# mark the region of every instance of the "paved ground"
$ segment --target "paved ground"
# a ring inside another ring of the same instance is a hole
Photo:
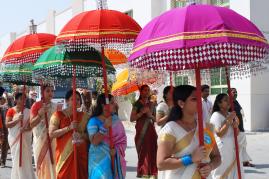
[[[248,152],[253,159],[253,163],[257,164],[256,165],[256,168],[244,168],[245,170],[246,179],[269,179],[269,153],[268,155],[269,149],[269,134],[268,132],[266,133],[247,133],[248,147]],[[135,179],[136,174],[136,170],[137,156],[134,144],[134,129],[133,125],[129,124],[126,124],[126,131],[128,139],[128,147],[126,152],[127,168],[127,179]],[[11,165],[11,159],[9,154],[7,164],[7,168],[4,169],[0,168],[0,179],[10,179]]]

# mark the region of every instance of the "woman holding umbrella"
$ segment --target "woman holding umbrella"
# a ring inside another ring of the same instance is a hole
[[[197,103],[196,88],[189,85],[176,86],[173,95],[173,105],[166,124],[161,130],[159,134],[159,139],[157,157],[157,163],[159,171],[159,179],[182,178],[182,179],[193,178],[207,178],[212,170],[216,168],[220,165],[221,161],[220,155],[217,147],[214,142],[213,130],[211,126],[207,124],[207,130],[205,130],[205,146],[199,147],[197,124],[196,116],[197,114]],[[201,162],[205,163],[204,166],[198,167]]]
[[[57,109],[57,105],[51,102],[54,94],[54,87],[47,85],[42,87],[43,95],[43,99],[40,101],[34,103],[31,109],[30,124],[33,129],[33,150],[35,161],[36,167],[36,171],[38,178],[54,179],[56,178],[55,167],[55,159],[54,155],[55,149],[55,141],[51,142],[53,143],[48,142],[48,129],[46,125],[46,120],[49,120],[52,115]]]
[[[237,117],[235,112],[233,112],[229,113],[230,106],[230,102],[229,97],[227,94],[219,94],[217,96],[213,106],[213,113],[210,120],[211,123],[214,124],[216,133],[215,135],[216,137],[216,141],[222,157],[224,159],[219,167],[215,170],[212,173],[214,179],[221,178],[233,179],[237,179],[238,177],[236,167],[236,158],[234,150],[234,143],[233,128],[236,128],[238,131],[239,120]],[[242,162],[240,162],[241,172],[242,177],[244,178],[242,172],[244,171],[242,167]],[[239,150],[239,154],[241,154],[243,150]],[[246,140],[244,140],[239,140],[237,141],[242,142]],[[240,132],[238,138],[240,139]],[[242,159],[242,157],[239,158]],[[239,144],[240,147],[240,142]]]
[[[130,120],[132,122],[136,122],[136,131],[135,142],[138,155],[137,177],[141,178],[142,177],[157,177],[156,153],[157,153],[157,134],[154,126],[155,118],[155,111],[153,105],[149,100],[150,94],[150,89],[148,85],[142,85],[140,88],[140,96],[133,106]]]
[[[89,151],[89,163],[88,161],[89,169],[89,179],[103,178],[108,179],[124,179],[126,175],[126,169],[125,152],[127,145],[127,139],[123,124],[119,119],[116,113],[118,108],[117,104],[113,96],[109,94],[110,108],[112,113],[109,118],[105,117],[107,112],[105,107],[106,101],[105,94],[100,94],[97,99],[97,103],[93,111],[93,114],[89,122],[88,121],[87,129],[91,143]],[[115,149],[111,150],[109,145],[110,143],[109,131],[108,130],[109,127],[112,127],[113,132],[112,137],[114,144]],[[114,155],[115,160],[114,171],[112,171],[111,160],[111,155]]]
[[[88,138],[86,132],[86,127],[89,117],[86,113],[82,112],[77,112],[77,121],[72,121],[72,117],[73,113],[72,108],[73,103],[72,102],[73,97],[72,95],[73,91],[69,90],[66,94],[65,99],[66,100],[67,108],[62,111],[58,111],[53,114],[50,121],[50,135],[52,138],[56,138],[56,175],[57,179],[75,178],[75,174],[74,170],[76,169],[78,173],[78,178],[82,179],[86,179],[88,176],[87,168],[88,160],[88,154],[87,150],[88,146]],[[79,93],[80,92],[76,92],[76,107],[80,109],[81,103],[81,97]],[[74,160],[74,149],[72,143],[75,143],[77,152],[79,155],[79,159],[77,165]],[[75,128],[76,132],[74,134],[73,131]]]
[[[6,128],[7,126],[9,132],[8,136],[8,140],[11,151],[12,161],[12,165],[11,178],[28,179],[34,179],[36,178],[34,172],[34,170],[32,164],[32,156],[31,143],[32,135],[31,128],[29,124],[30,113],[29,109],[25,108],[24,107],[23,101],[23,93],[17,93],[15,96],[15,106],[9,109],[8,110],[6,116]],[[23,152],[21,166],[19,166],[20,146],[20,136],[22,132],[22,154]],[[20,127],[20,124],[22,120],[23,122],[23,127]],[[23,116],[22,113],[22,109],[24,109]]]

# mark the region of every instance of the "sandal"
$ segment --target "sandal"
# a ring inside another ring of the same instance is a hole
[[[248,161],[247,162],[243,162],[243,166],[246,167],[254,167],[256,166]]]

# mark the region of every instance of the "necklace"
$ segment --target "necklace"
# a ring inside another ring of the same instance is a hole
[[[196,122],[193,123],[193,124],[182,122],[184,121],[178,121],[178,124],[187,131],[190,131],[196,128]]]

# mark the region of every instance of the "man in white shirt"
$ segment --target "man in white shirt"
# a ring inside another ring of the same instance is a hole
[[[157,133],[161,128],[163,126],[164,126],[168,118],[169,110],[173,105],[173,101],[171,92],[172,92],[173,87],[169,86],[166,86],[163,91],[163,97],[164,101],[160,102],[157,107],[156,110],[156,122],[158,126],[157,129]]]
[[[210,92],[209,94],[210,88],[208,85],[203,85],[201,86],[202,102],[203,118],[204,122],[205,122],[209,123],[212,112],[213,106],[212,102],[208,99]]]

